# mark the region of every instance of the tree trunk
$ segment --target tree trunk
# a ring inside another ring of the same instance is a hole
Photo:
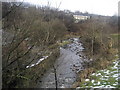
[[[58,85],[57,76],[55,65],[53,68],[54,68],[55,79],[55,83],[56,89],[57,90],[58,86],[57,88]]]

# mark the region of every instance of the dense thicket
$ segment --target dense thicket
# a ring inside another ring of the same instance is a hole
[[[3,57],[2,55],[3,63],[3,88],[14,87],[28,87],[33,83],[30,83],[30,81],[33,77],[34,75],[34,78],[32,82],[36,81],[37,78],[40,77],[40,74],[43,73],[42,70],[50,65],[46,66],[43,64],[44,66],[38,66],[42,68],[42,69],[41,71],[33,72],[34,68],[29,70],[29,69],[26,68],[27,65],[29,65],[36,60],[37,60],[43,56],[47,55],[48,57],[52,52],[52,55],[57,48],[56,45],[55,45],[57,41],[62,39],[64,36],[67,30],[66,26],[65,25],[62,20],[58,14],[59,14],[57,10],[53,10],[49,7],[41,7],[37,8],[34,6],[24,5],[26,4],[20,3],[2,3],[2,9],[3,13],[2,17],[3,21],[3,31],[2,29],[3,35],[3,42],[2,47]],[[55,54],[53,58],[56,57]],[[50,61],[47,63],[51,62],[52,64],[52,61]],[[51,46],[52,48],[52,49],[50,48]],[[33,87],[33,86],[34,85],[30,86]],[[54,45],[54,49],[53,47]]]

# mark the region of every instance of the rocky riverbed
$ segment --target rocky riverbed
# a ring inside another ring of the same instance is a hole
[[[84,65],[85,62],[87,62],[87,60],[82,53],[83,49],[84,49],[82,45],[82,42],[81,44],[79,38],[71,38],[73,39],[69,39],[72,43],[67,45],[66,48],[60,47],[60,56],[55,63],[55,65],[54,65],[56,70],[57,80],[58,84],[57,82],[59,88],[70,88],[76,80],[77,78],[77,74],[79,71],[84,69],[83,65]],[[55,79],[55,75],[54,70],[51,66],[51,69],[48,71],[47,72],[39,82],[37,86],[39,88],[55,88],[56,86]]]

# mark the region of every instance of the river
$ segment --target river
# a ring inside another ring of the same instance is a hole
[[[56,71],[58,84],[58,88],[71,88],[73,84],[76,80],[77,78],[77,74],[79,71],[84,69],[83,66],[86,61],[88,61],[85,56],[84,56],[82,52],[84,48],[83,48],[82,44],[79,39],[80,38],[71,38],[73,39],[68,39],[72,41],[72,43],[67,45],[67,47],[66,48],[60,47],[60,56],[56,61],[54,67],[55,65]],[[51,66],[51,69],[48,71],[46,73],[43,77],[39,82],[37,86],[39,88],[55,88],[56,84],[55,86],[55,75],[54,70]]]

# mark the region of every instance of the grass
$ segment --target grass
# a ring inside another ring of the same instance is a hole
[[[75,87],[87,88],[89,87],[104,86],[108,87],[106,86],[108,85],[112,85],[113,87],[117,87],[117,84],[116,86],[111,84],[117,83],[116,82],[116,77],[112,78],[111,76],[112,76],[118,72],[114,72],[116,69],[111,68],[114,67],[114,62],[112,65],[111,63],[118,59],[118,57],[114,57],[114,55],[118,52],[117,51],[116,49],[118,48],[113,49],[115,48],[113,48],[107,49],[108,45],[107,47],[107,44],[105,44],[106,46],[105,45],[106,49],[106,52],[105,50],[100,48],[100,51],[96,51],[100,53],[97,54],[93,56],[96,56],[94,57],[96,61],[95,60],[93,66],[90,67],[93,67],[96,71],[97,69],[97,73],[95,70],[96,73],[94,75],[90,75],[90,76],[86,78],[90,80],[88,81],[87,82],[85,78],[85,81],[81,81],[82,76],[81,78],[80,76],[80,82],[78,83],[76,83],[72,86]],[[118,46],[118,38],[116,38],[120,36],[120,35],[114,34],[112,35],[111,36],[112,40],[113,38],[114,43],[113,47],[119,47]],[[86,49],[85,55],[87,56],[90,55],[90,51],[89,53],[91,47],[89,48],[87,47],[91,46],[88,44],[90,44],[89,42],[85,42],[84,38],[82,41],[84,42],[81,42],[85,45],[88,45],[84,47],[89,49]],[[88,36],[87,40],[88,38],[88,41],[92,41],[91,40]],[[108,51],[110,54],[106,54]],[[109,70],[109,71],[107,74],[106,71]],[[113,58],[116,59],[112,61]],[[91,85],[90,81],[91,82],[93,83]],[[101,46],[101,43],[99,42],[96,43],[100,43]],[[100,55],[98,54],[101,53]],[[105,70],[100,70],[103,69]],[[94,79],[94,82],[91,81],[93,81]],[[106,53],[104,53],[105,51]],[[113,57],[111,57],[112,55]],[[87,53],[89,54],[86,54]]]
[[[66,45],[72,43],[70,41],[66,40],[67,41],[63,41],[60,43],[59,41],[58,45],[61,47],[65,46]]]
[[[120,34],[116,33],[115,34],[111,34],[111,36],[118,37],[120,37]]]
[[[118,42],[120,39],[120,34],[116,33],[114,34],[112,34],[110,35],[114,42],[114,46],[112,47],[117,48],[118,48]]]
[[[114,60],[112,65],[107,68],[103,70],[98,70],[97,72],[90,75],[90,79],[89,77],[86,81],[86,79],[78,85],[82,88],[84,88],[97,87],[95,86],[100,87],[104,87],[102,88],[107,87],[115,87],[115,88],[119,87],[118,84],[118,78],[117,80],[118,77],[114,75],[117,75],[118,73],[117,67],[118,63],[119,62]]]

